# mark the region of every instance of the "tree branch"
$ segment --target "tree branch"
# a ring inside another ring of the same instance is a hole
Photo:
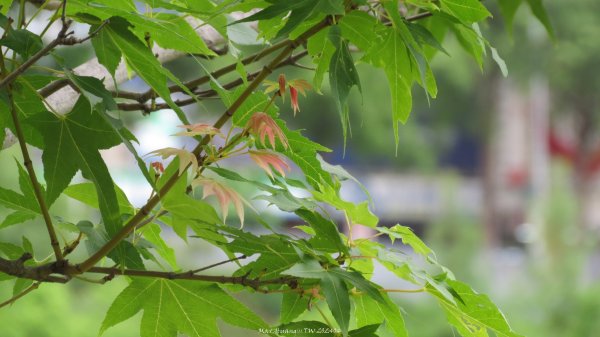
[[[284,276],[276,278],[263,280],[259,278],[250,278],[248,273],[241,276],[229,276],[197,275],[198,272],[240,259],[247,258],[244,254],[242,256],[210,265],[206,267],[179,273],[175,272],[153,271],[143,270],[125,269],[118,267],[92,267],[85,272],[90,273],[103,274],[107,275],[103,280],[108,281],[118,275],[159,278],[174,280],[176,279],[200,281],[220,283],[237,284],[251,287],[258,290],[260,286],[269,285],[286,284],[293,288],[297,288],[297,279],[290,276]],[[9,275],[37,281],[37,283],[45,282],[66,283],[75,275],[71,274],[72,269],[65,260],[62,262],[55,262],[42,265],[29,267],[24,265],[27,260],[31,259],[31,254],[26,253],[17,260],[8,260],[0,257],[0,271]],[[13,302],[34,289],[30,289],[23,292],[3,303],[0,307]]]
[[[51,245],[57,261],[63,260],[63,256],[61,250],[54,228],[47,204],[43,195],[41,186],[36,176],[32,161],[28,151],[25,139],[14,102],[12,90],[12,87],[9,83],[7,92],[10,104],[11,115],[15,129],[15,131],[20,147],[23,158],[24,164],[33,187],[34,193],[41,211],[46,227],[50,240]]]
[[[251,287],[252,288],[257,289],[261,286],[266,285],[281,284],[282,285],[286,284],[295,287],[297,280],[293,277],[288,277],[286,276],[272,279],[262,280],[259,278],[252,278],[248,277],[249,274],[238,276],[197,275],[189,272],[178,273],[170,272],[140,270],[124,269],[117,267],[93,267],[86,271],[89,273],[94,273],[110,275],[120,275],[159,278],[173,280],[189,280],[211,282],[218,283],[237,284]]]
[[[164,109],[170,109],[169,105],[165,103],[160,103],[152,105],[138,102],[139,103],[119,103],[118,106],[119,110],[126,111],[136,111],[141,110],[145,113],[148,113]],[[212,89],[195,92],[196,96],[187,99],[175,100],[174,103],[180,107],[196,103],[200,99],[214,97],[218,95],[216,91]],[[272,68],[275,69],[290,65],[294,65],[296,61],[307,55],[308,51],[302,51],[295,55],[290,57],[284,61],[281,62],[276,66]],[[229,90],[236,87],[244,83],[243,79],[239,78],[224,85],[222,87]],[[246,81],[251,81],[259,75],[261,71],[257,71],[247,75]],[[139,100],[135,93],[125,93],[125,95],[116,95],[123,98],[125,97],[137,100]]]
[[[0,257],[0,271],[9,275],[22,278],[45,282],[60,283],[66,283],[70,278],[63,271],[68,264],[66,260],[51,263],[38,266],[25,266],[25,262],[31,259],[32,255],[30,253],[26,253],[16,260],[8,260]],[[61,274],[67,277],[55,276],[57,274]]]

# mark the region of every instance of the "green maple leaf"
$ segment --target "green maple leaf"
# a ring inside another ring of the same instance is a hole
[[[70,113],[64,116],[60,116],[45,112],[34,115],[27,120],[43,135],[45,146],[42,158],[44,169],[44,177],[47,183],[46,199],[50,206],[69,184],[76,172],[80,170],[85,178],[90,180],[95,184],[99,207],[107,232],[111,237],[121,228],[119,206],[113,182],[107,167],[99,152],[100,149],[108,149],[121,143],[119,136],[101,115],[91,109],[89,101],[81,96]]]
[[[216,321],[217,317],[228,323],[241,327],[256,330],[267,327],[265,322],[258,316],[214,284],[202,283],[196,281],[134,278],[130,285],[121,292],[110,307],[100,329],[101,334],[109,328],[128,319],[141,310],[145,310],[141,322],[140,337],[174,337],[181,333],[191,337],[199,336],[206,337],[216,337],[220,336]]]
[[[40,214],[39,205],[35,197],[33,187],[27,173],[17,161],[17,165],[19,170],[19,184],[22,194],[20,194],[14,191],[0,187],[0,204],[5,207],[6,207],[15,211],[8,215],[0,225],[0,228],[2,228],[17,224],[33,219]]]

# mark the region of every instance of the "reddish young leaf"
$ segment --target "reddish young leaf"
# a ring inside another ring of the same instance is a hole
[[[266,146],[265,139],[267,136],[273,150],[276,146],[275,139],[278,138],[283,146],[283,147],[287,149],[289,145],[286,136],[276,123],[270,116],[263,112],[256,112],[250,119],[247,126],[248,131],[258,137],[263,146]]]
[[[272,168],[273,168],[283,176],[285,176],[285,170],[289,171],[290,169],[289,165],[282,159],[276,154],[268,151],[249,151],[250,157],[254,160],[256,164],[260,167],[273,179],[273,175]]]
[[[192,186],[203,186],[203,199],[204,199],[214,194],[220,204],[224,223],[227,216],[230,203],[233,203],[239,218],[242,226],[244,222],[244,210],[243,203],[248,204],[236,191],[214,180],[203,177],[199,177],[192,182]]]
[[[298,103],[298,93],[296,89],[294,87],[290,86],[290,91],[291,105],[295,116],[298,111],[300,111],[300,109]]]
[[[167,148],[159,149],[151,152],[146,155],[160,156],[163,160],[172,156],[178,156],[180,163],[179,170],[179,174],[182,174],[189,164],[195,172],[198,168],[198,164],[196,156],[192,153],[184,149],[171,148],[169,147]]]
[[[285,93],[286,83],[286,79],[284,74],[280,74],[278,79],[279,85],[279,94],[282,98],[283,101],[285,101]]]
[[[307,81],[303,79],[297,79],[290,81],[288,84],[289,86],[294,88],[304,96],[306,97],[306,91],[311,90],[312,90],[312,88],[311,84]]]

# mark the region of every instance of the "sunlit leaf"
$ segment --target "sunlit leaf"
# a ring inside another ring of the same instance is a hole
[[[221,319],[230,324],[253,330],[267,327],[262,319],[215,285],[190,281],[134,278],[132,282],[117,297],[109,309],[100,329],[101,334],[111,327],[131,317],[143,309],[140,333],[141,337],[175,337],[180,333],[193,337],[220,337],[217,325],[217,318]]]

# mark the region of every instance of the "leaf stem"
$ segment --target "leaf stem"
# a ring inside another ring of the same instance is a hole
[[[333,327],[333,326],[325,314],[319,306],[318,304],[315,304],[315,307],[325,322],[329,327]]]
[[[418,293],[425,292],[426,290],[426,288],[422,287],[424,288],[412,289],[380,289],[381,292],[392,293]]]
[[[41,283],[40,281],[34,283],[19,293],[15,295],[11,298],[1,303],[0,304],[0,308],[11,304],[15,302],[32,291],[38,288]]]
[[[227,263],[236,261],[247,258],[247,256],[245,255],[241,255],[241,256],[230,259],[212,264],[204,267],[189,271],[189,273],[193,274],[213,268]]]

